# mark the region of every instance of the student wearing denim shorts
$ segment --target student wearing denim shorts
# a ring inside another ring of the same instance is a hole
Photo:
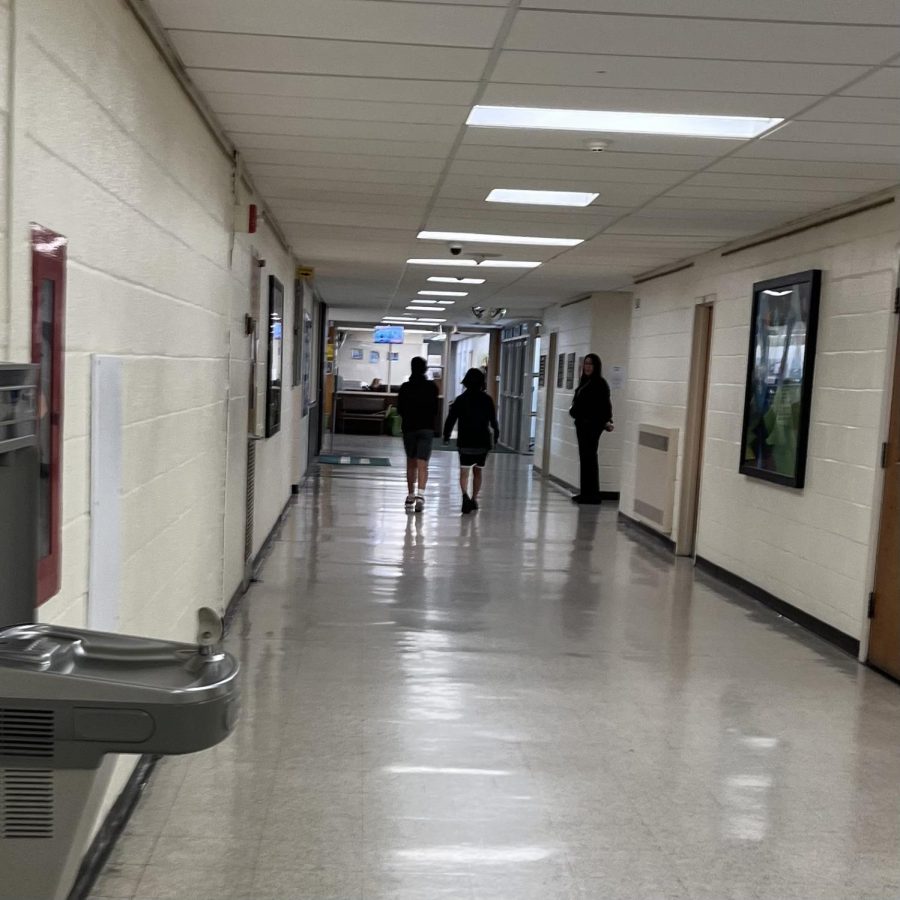
[[[452,402],[443,431],[444,443],[449,442],[454,426],[458,426],[457,442],[460,464],[460,486],[462,493],[462,514],[479,510],[478,498],[483,482],[483,471],[488,454],[499,438],[499,426],[493,401],[486,391],[486,380],[483,370],[473,368],[468,370],[462,382],[466,390]],[[469,495],[469,472],[474,469],[471,495]]]
[[[430,459],[435,431],[435,421],[439,408],[439,398],[437,386],[426,377],[427,361],[420,357],[414,357],[411,361],[411,376],[401,387],[398,396],[397,408],[402,420],[403,441],[407,459],[407,477],[408,493],[405,503],[405,511],[418,513],[424,510],[424,493],[428,478],[428,464]]]

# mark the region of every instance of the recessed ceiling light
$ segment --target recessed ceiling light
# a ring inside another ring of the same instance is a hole
[[[381,321],[388,322],[395,322],[399,323],[406,322],[413,322],[417,321],[416,317],[410,316],[385,316]]]
[[[409,258],[406,262],[411,265],[416,265],[464,267],[499,268],[524,268],[529,269],[539,267],[542,262],[505,260],[491,260],[487,259],[479,261],[472,259],[441,259]]]
[[[781,118],[709,115],[690,115],[637,112],[497,106],[474,106],[466,123],[471,126],[629,133],[749,140],[785,121]]]
[[[449,300],[439,300],[438,303],[442,305],[452,305],[457,301]]]
[[[445,318],[422,318],[418,319],[418,324],[440,324],[445,322],[448,320]]]
[[[417,236],[420,240],[465,241],[480,243],[495,243],[536,246],[560,246],[571,247],[582,243],[584,239],[576,239],[528,236],[436,231],[421,231]]]
[[[432,282],[466,284],[481,284],[485,283],[485,279],[464,277],[442,276],[429,276],[427,281]]]
[[[416,293],[421,296],[433,296],[456,297],[463,297],[468,296],[468,292],[464,291],[434,290],[421,290]]]
[[[596,193],[560,191],[503,189],[493,189],[485,199],[490,202],[537,205],[584,207],[593,202],[600,195]]]
[[[443,312],[444,308],[441,306],[407,306],[406,309],[409,310],[420,312],[430,313]]]

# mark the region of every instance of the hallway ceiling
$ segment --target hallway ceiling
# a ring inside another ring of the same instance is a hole
[[[320,290],[329,304],[400,315],[430,275],[472,275],[475,270],[406,266],[407,257],[452,258],[445,242],[416,240],[419,229],[583,238],[575,248],[465,244],[465,252],[502,253],[506,259],[541,260],[533,270],[484,269],[448,318],[470,321],[470,305],[501,306],[524,316],[590,291],[629,289],[633,276],[900,182],[900,0],[508,0],[264,0],[149,0],[180,59],[243,157],[255,182],[305,265],[314,265]],[[767,136],[748,141],[643,135],[475,128],[463,124],[474,104],[782,117],[788,122]],[[485,203],[492,187],[599,192],[599,198],[587,208],[556,208]],[[590,152],[587,143],[608,139],[606,152]]]

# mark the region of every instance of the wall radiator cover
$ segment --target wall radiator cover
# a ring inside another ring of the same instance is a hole
[[[661,533],[668,535],[672,532],[678,440],[678,429],[665,428],[641,423],[638,428],[636,462],[635,489],[633,512],[636,518]]]

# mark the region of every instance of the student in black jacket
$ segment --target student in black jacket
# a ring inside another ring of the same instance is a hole
[[[462,492],[462,512],[466,514],[479,509],[477,499],[482,486],[484,468],[489,451],[499,438],[499,426],[493,401],[486,391],[486,380],[483,370],[470,368],[461,382],[466,390],[452,402],[443,432],[444,442],[449,442],[454,426],[458,424],[457,444],[460,463],[460,485]],[[474,468],[472,495],[468,496],[470,468]]]
[[[575,503],[597,505],[601,503],[599,484],[598,449],[601,432],[614,430],[609,385],[602,376],[602,362],[596,354],[590,353],[584,357],[581,378],[570,409],[570,416],[574,419],[579,451],[581,492],[572,498]]]
[[[414,357],[411,361],[411,374],[409,380],[401,386],[398,394],[397,409],[402,421],[403,442],[407,458],[407,473],[408,495],[405,502],[405,511],[420,513],[424,508],[424,492],[428,477],[428,468],[435,432],[435,422],[439,409],[439,398],[437,386],[426,377],[427,361],[421,357]]]

